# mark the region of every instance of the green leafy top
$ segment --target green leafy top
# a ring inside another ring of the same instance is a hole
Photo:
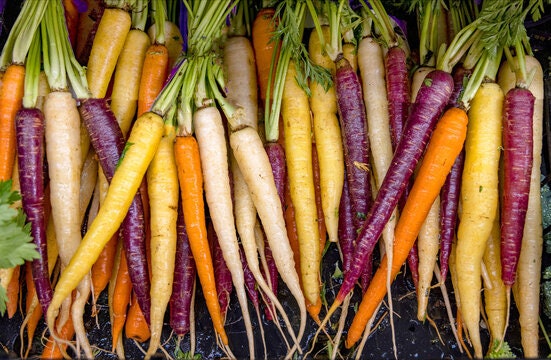
[[[302,40],[305,23],[307,7],[310,8],[311,14],[316,15],[312,11],[312,2],[301,0],[285,0],[280,2],[276,8],[274,18],[278,18],[278,25],[274,32],[273,41],[281,41],[281,50],[275,71],[275,78],[273,84],[273,88],[267,90],[273,94],[273,100],[270,105],[270,96],[266,96],[265,117],[265,124],[266,140],[270,142],[277,141],[279,134],[279,117],[281,109],[282,97],[285,79],[290,62],[293,61],[295,65],[297,74],[296,79],[299,86],[310,96],[309,81],[315,81],[327,88],[332,82],[330,72],[321,66],[314,64],[311,60],[306,47]]]
[[[26,0],[16,20],[9,33],[0,58],[0,69],[3,69],[12,63],[23,65],[35,34],[45,12],[48,2],[44,1],[38,1]]]
[[[14,208],[13,204],[21,199],[20,194],[16,191],[12,191],[12,179],[5,181],[0,181],[0,269],[7,269],[15,266],[24,264],[25,261],[30,261],[39,257],[36,247],[32,240],[30,233],[30,223],[26,223],[26,217],[21,208]],[[0,315],[3,315],[6,308],[6,298],[4,289],[0,287]]]

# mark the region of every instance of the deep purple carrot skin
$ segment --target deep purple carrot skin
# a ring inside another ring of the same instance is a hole
[[[346,172],[354,219],[354,224],[356,229],[360,228],[372,203],[370,178],[371,174],[369,151],[370,153],[366,116],[360,80],[348,61],[341,53],[335,61],[336,68],[335,81],[339,118],[344,139],[343,143]]]
[[[385,74],[387,86],[387,94],[389,109],[389,123],[391,134],[392,148],[396,149],[403,133],[404,126],[408,116],[411,102],[409,76],[407,66],[407,57],[403,49],[399,47],[391,47],[388,51],[385,58]]]
[[[269,161],[272,166],[272,170],[277,191],[281,201],[282,206],[284,206],[285,192],[285,184],[287,176],[286,172],[285,151],[282,145],[276,142],[270,142],[265,145],[265,150],[268,156]]]
[[[450,98],[448,105],[451,107],[458,107],[459,105],[458,101],[461,94],[464,88],[464,85],[472,73],[472,69],[467,69],[460,65],[459,65],[454,68],[453,73],[454,85],[454,89]]]
[[[243,269],[245,286],[249,299],[253,305],[255,309],[259,309],[259,296],[256,285],[256,281],[252,272],[249,267],[247,263],[245,254],[241,245],[239,248],[239,253]]]
[[[169,304],[169,323],[174,332],[179,336],[183,336],[190,331],[190,318],[193,295],[194,284],[196,279],[196,271],[195,262],[191,250],[184,221],[183,213],[180,204],[179,208],[177,222],[177,241],[175,259],[175,268],[173,282],[173,288]]]
[[[268,269],[269,275],[269,284],[274,294],[277,294],[279,286],[279,276],[276,264],[271,250],[266,240],[265,245],[264,252]],[[265,315],[267,320],[273,320],[273,315],[271,311],[271,300],[267,297],[265,297],[266,304],[269,305],[265,309]]]
[[[503,128],[503,195],[501,205],[501,250],[502,278],[505,285],[509,287],[513,285],[516,277],[516,272],[520,251],[529,196],[530,182],[533,159],[533,115],[535,98],[529,90],[521,88],[512,88],[505,96],[503,119],[504,119]]]
[[[418,269],[419,259],[418,254],[417,241],[415,241],[414,245],[413,245],[408,254],[407,260],[408,268],[410,269],[411,275],[415,288],[419,287],[418,286],[419,276]]]
[[[233,288],[231,274],[224,259],[222,251],[212,223],[209,219],[207,226],[207,234],[212,251],[213,257],[213,261],[214,273],[216,281],[216,288],[223,318],[225,318],[229,304],[230,298]]]
[[[456,159],[451,169],[441,190],[440,197],[440,246],[439,259],[442,282],[446,281],[449,265],[449,257],[451,252],[451,248],[455,235],[458,216],[458,209],[462,175],[464,163],[464,151],[461,151],[459,155]]]
[[[354,246],[354,242],[356,238],[356,234],[353,223],[353,217],[349,193],[348,187],[348,183],[345,181],[343,185],[339,209],[339,220],[338,227],[339,245],[342,256],[342,269],[345,274],[350,270],[352,259]]]
[[[94,24],[93,24],[87,37],[86,42],[82,49],[80,53],[76,54],[78,62],[82,65],[87,65],[93,43],[100,21],[104,11],[105,7],[102,1],[97,8],[92,10],[89,15],[90,18],[94,20]]]
[[[350,271],[346,274],[336,299],[341,302],[353,288],[361,274],[369,256],[373,251],[385,225],[388,221],[411,177],[417,164],[423,153],[437,121],[441,115],[448,102],[453,90],[453,77],[448,73],[437,69],[428,74],[419,90],[417,98],[412,107],[411,112],[406,122],[403,134],[403,139],[399,144],[394,154],[393,159],[372,206],[356,240],[356,245]]]
[[[31,225],[31,235],[39,253],[40,257],[32,261],[32,268],[33,280],[38,298],[44,314],[46,313],[53,295],[48,268],[45,209],[43,168],[44,156],[44,115],[39,109],[31,109],[23,108],[18,111],[16,118],[16,130],[17,144],[18,166],[22,207]]]
[[[368,287],[373,276],[373,253],[368,256],[366,263],[360,276],[360,287],[363,295],[366,291]]]
[[[124,150],[125,140],[116,118],[105,99],[88,98],[90,99],[82,99],[79,108],[80,113],[89,135],[91,144],[95,151],[106,179],[110,182],[116,169],[119,160]],[[144,225],[144,208],[139,190],[135,195],[125,218],[122,223],[123,245],[126,253],[129,266],[129,273],[138,302],[146,320],[149,324],[150,308],[150,281],[146,249],[146,231]]]

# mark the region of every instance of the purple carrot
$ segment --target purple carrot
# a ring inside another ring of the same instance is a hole
[[[265,145],[265,149],[269,159],[270,163],[272,166],[272,170],[277,191],[281,201],[282,206],[284,206],[285,200],[285,184],[287,176],[286,171],[285,152],[283,147],[281,144],[274,142],[270,142]]]
[[[117,121],[106,100],[90,98],[81,100],[79,111],[89,134],[91,144],[97,154],[100,165],[106,178],[110,182],[124,149],[125,143],[124,137]],[[129,273],[138,302],[146,320],[149,324],[150,306],[150,282],[148,264],[146,252],[146,235],[143,204],[139,190],[135,195],[127,214],[122,223],[123,244],[127,257]]]
[[[353,288],[361,274],[369,256],[373,251],[385,225],[390,217],[407,185],[426,147],[437,121],[448,102],[453,90],[453,79],[449,73],[437,69],[428,74],[420,88],[417,98],[413,105],[404,129],[403,136],[396,150],[391,164],[364,223],[357,238],[351,269],[346,274],[342,285],[334,303],[342,303],[347,295]]]
[[[356,238],[356,231],[354,230],[353,217],[348,186],[346,180],[343,184],[343,188],[340,201],[339,212],[338,235],[339,246],[342,258],[343,273],[345,274],[349,271],[351,266],[354,246],[354,242]]]
[[[344,140],[343,144],[347,178],[354,220],[355,229],[359,229],[364,221],[372,202],[370,177],[371,173],[369,153],[369,145],[366,116],[360,80],[348,61],[341,53],[336,59],[335,87],[336,91],[339,117]]]
[[[451,169],[441,190],[440,199],[440,247],[439,258],[442,283],[446,280],[449,267],[448,266],[452,243],[454,239],[456,230],[458,209],[462,175],[464,162],[464,151],[462,151],[456,159]]]
[[[274,294],[277,294],[279,286],[279,280],[277,267],[271,250],[269,246],[267,241],[265,241],[265,245],[264,252],[269,274],[269,283],[270,287]],[[266,297],[265,300],[268,306],[265,309],[265,315],[268,320],[273,320],[273,315],[271,311],[272,308],[270,299]]]
[[[94,22],[87,36],[86,41],[80,52],[76,54],[78,62],[82,65],[87,65],[93,43],[99,24],[105,8],[102,0],[96,9],[92,9],[88,15]]]
[[[464,151],[462,151],[456,159],[441,190],[440,197],[440,246],[439,259],[442,282],[446,280],[449,267],[449,259],[452,243],[455,236],[458,212],[459,198],[464,161]],[[472,73],[472,69],[466,69],[460,65],[453,70],[454,88],[448,104],[449,107],[455,107],[459,106],[458,101],[467,79]]]
[[[418,286],[419,277],[418,268],[419,260],[418,253],[417,242],[416,240],[410,251],[407,258],[408,268],[410,269],[411,275],[415,288],[419,287]]]
[[[44,189],[43,166],[45,153],[44,148],[44,114],[38,109],[23,108],[18,111],[16,118],[16,128],[17,146],[18,166],[22,207],[31,225],[31,234],[40,256],[32,261],[32,273],[37,295],[44,314],[46,313],[53,295],[48,266],[46,229]]]
[[[388,105],[389,107],[389,123],[391,134],[392,148],[395,150],[402,136],[405,123],[407,119],[411,102],[410,93],[410,86],[407,65],[407,58],[403,49],[399,47],[391,47],[388,51],[385,57],[385,61]]]
[[[514,284],[521,246],[528,203],[533,156],[533,115],[535,98],[531,92],[527,89],[517,87],[508,91],[505,97],[503,119],[503,195],[501,205],[501,252],[502,278],[505,286],[510,287]]]
[[[258,309],[260,305],[259,300],[259,296],[254,276],[247,263],[245,254],[241,244],[239,248],[239,253],[241,261],[243,268],[244,275],[245,285],[249,299],[253,305],[255,309]]]
[[[175,259],[175,267],[173,283],[173,288],[169,304],[169,322],[171,327],[178,336],[183,336],[190,331],[190,317],[196,273],[195,261],[192,254],[186,229],[181,204],[178,209],[177,228],[177,241]]]
[[[216,282],[216,288],[218,295],[222,317],[225,318],[229,306],[230,298],[233,288],[231,274],[223,257],[223,254],[215,231],[212,223],[209,219],[207,226],[207,234],[211,248],[213,261],[214,271]]]

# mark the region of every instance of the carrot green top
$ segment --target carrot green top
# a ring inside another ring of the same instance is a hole
[[[21,65],[25,64],[25,60],[35,33],[36,33],[44,15],[47,6],[49,2],[45,1],[40,1],[26,0],[23,4],[22,8],[9,34],[0,57],[0,69],[3,69],[12,63]]]
[[[64,10],[60,1],[47,1],[48,5],[41,25],[42,45],[44,68],[50,87],[53,91],[68,91],[69,81],[74,92],[77,98],[83,99],[91,96],[88,86],[85,69],[77,61],[72,49],[64,19]]]
[[[39,30],[34,35],[33,39],[31,43],[27,57],[24,84],[24,95],[22,101],[22,106],[25,108],[35,108],[37,103],[39,83],[39,76],[41,68],[41,58],[40,47],[41,40]]]

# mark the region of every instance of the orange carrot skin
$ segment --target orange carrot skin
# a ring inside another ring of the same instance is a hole
[[[139,306],[135,293],[133,293],[130,307],[128,311],[125,326],[125,334],[127,338],[133,339],[137,341],[142,343],[148,340],[151,336],[151,334],[144,315]]]
[[[10,320],[14,316],[17,311],[19,301],[20,287],[20,266],[15,266],[13,274],[11,279],[6,290],[8,299],[6,306],[7,306],[7,311],[8,317]]]
[[[224,344],[228,345],[228,339],[225,330],[216,288],[212,256],[209,247],[205,217],[205,208],[203,196],[203,180],[197,140],[192,136],[178,136],[175,141],[174,148],[180,186],[185,225],[187,230],[193,256],[196,262],[196,267],[208,310],[210,314],[215,329]]]
[[[15,124],[15,118],[17,111],[21,108],[24,89],[25,68],[23,65],[11,64],[5,71],[2,82],[3,84],[0,90],[0,181],[9,180],[12,175],[15,158],[16,139]]]
[[[439,121],[434,131],[415,181],[398,222],[395,232],[394,249],[391,272],[391,279],[395,278],[406,259],[416,239],[417,235],[434,200],[438,195],[455,160],[462,148],[465,140],[468,118],[464,110],[457,108],[450,108]],[[357,312],[349,329],[345,345],[349,349],[360,339],[367,323],[386,294],[387,258],[385,254],[370,284],[363,297]]]
[[[110,279],[112,273],[118,238],[118,233],[116,233],[106,245],[98,258],[92,267],[91,274],[93,293],[94,298],[97,299],[101,293],[106,287]]]
[[[130,278],[126,256],[124,250],[121,250],[120,255],[120,261],[116,278],[116,283],[114,289],[113,309],[112,332],[113,341],[112,339],[113,349],[115,348],[125,323],[127,315],[127,309],[131,299],[132,289],[132,284]]]
[[[149,110],[155,99],[161,90],[168,75],[168,68],[169,56],[167,47],[163,44],[153,44],[148,48],[144,62],[140,84],[138,99],[138,107],[137,112],[138,116]]]
[[[63,353],[68,346],[65,344],[60,344],[53,340],[54,339],[50,336],[45,346],[41,355],[41,359],[59,359],[63,358]],[[69,317],[60,330],[57,335],[62,339],[67,340],[71,340],[75,332],[73,324],[71,317]],[[60,350],[63,349],[63,351]]]
[[[265,103],[268,84],[268,80],[270,72],[270,66],[273,54],[276,50],[279,54],[279,43],[271,41],[272,33],[276,27],[276,23],[274,19],[275,12],[275,8],[263,8],[258,13],[253,23],[252,34],[253,50],[254,48],[257,71],[257,77],[259,88],[260,99]],[[275,69],[272,75],[272,87],[275,76]]]

